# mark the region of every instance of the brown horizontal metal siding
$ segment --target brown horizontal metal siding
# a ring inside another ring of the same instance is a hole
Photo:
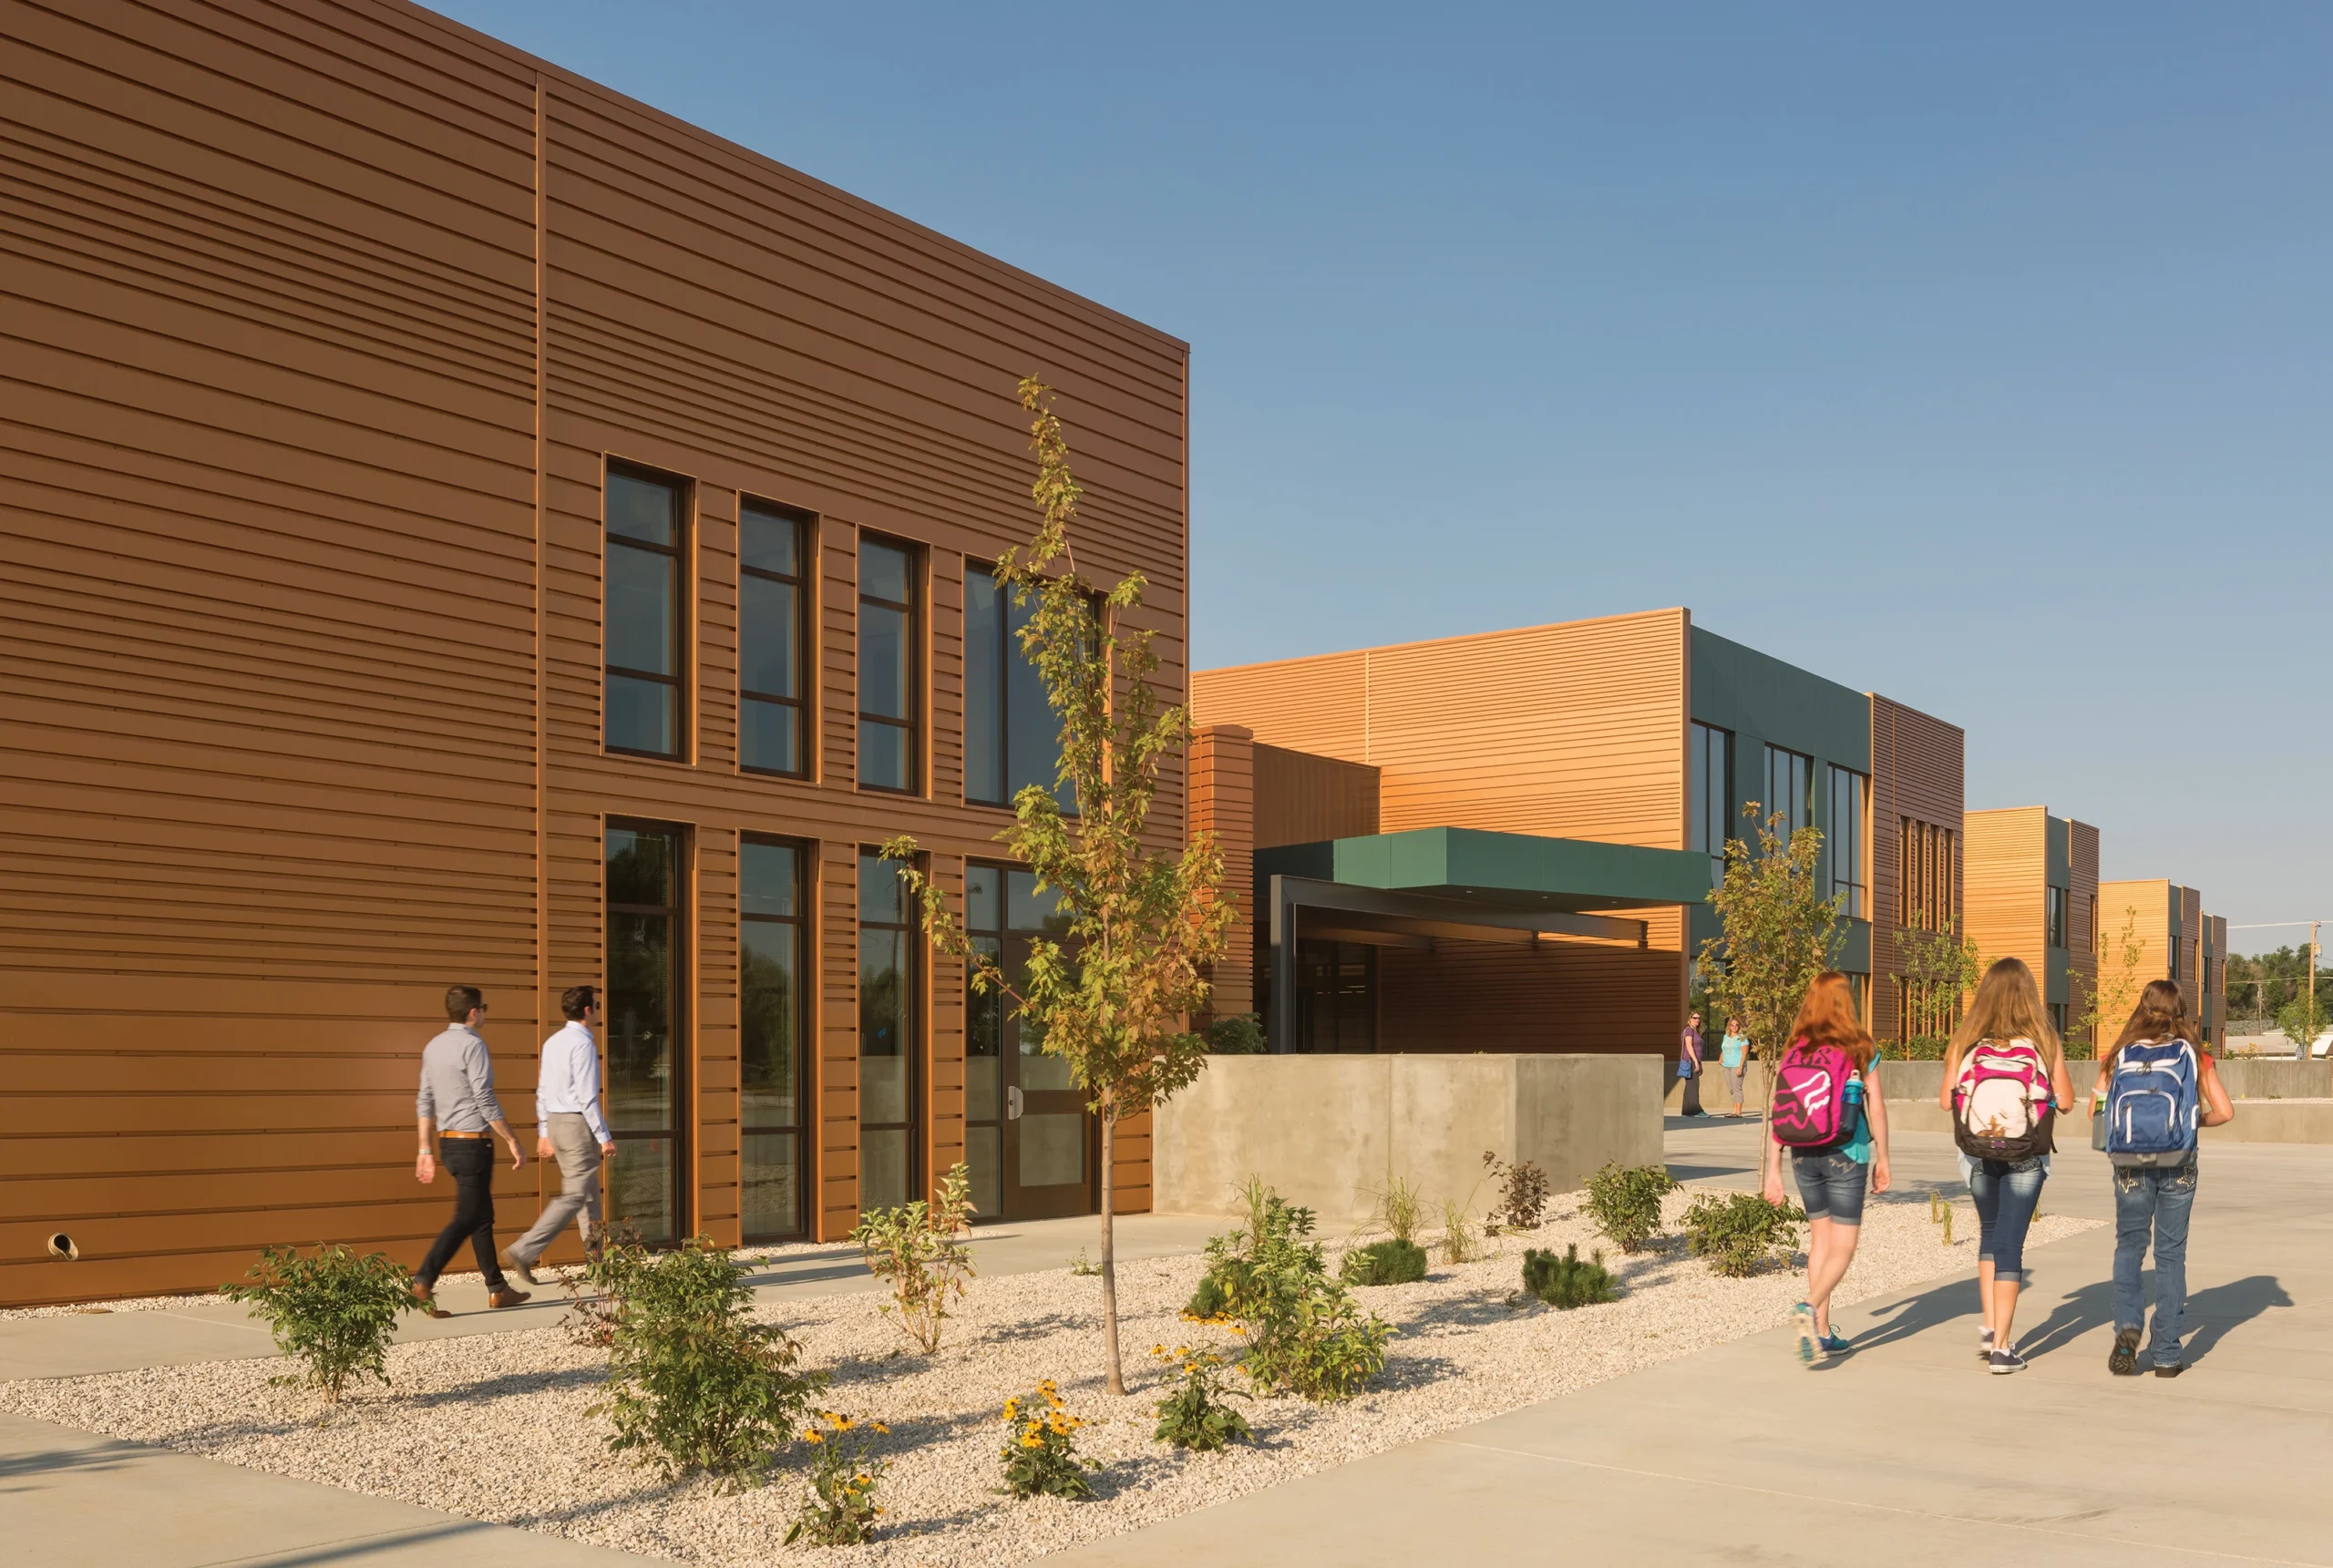
[[[1960,728],[1876,694],[1870,697],[1873,769],[1871,790],[1872,932],[1871,1022],[1884,1038],[1901,1016],[1898,975],[1903,960],[1900,940],[1900,821],[1906,817],[1953,834],[1953,913],[1964,933],[1968,928],[1965,830],[1965,733]]]
[[[1254,747],[1255,847],[1261,848],[1373,835],[1380,830],[1380,773],[1372,766],[1260,743]]]
[[[2071,902],[2068,924],[2068,961],[2075,980],[2069,988],[2070,1030],[2080,1043],[2096,1045],[2095,1039],[2081,1040],[2083,1031],[2072,1028],[2072,1017],[2083,1010],[2095,994],[2098,968],[2093,911],[2099,901],[2100,836],[2098,828],[2077,820],[2069,820]]]
[[[67,13],[0,4],[0,277],[8,352],[0,365],[0,712],[11,727],[0,778],[17,856],[0,895],[0,1041],[18,1089],[0,1109],[0,1303],[200,1286],[235,1274],[262,1242],[342,1239],[416,1258],[447,1200],[409,1179],[412,1065],[449,979],[486,985],[505,1106],[529,1122],[534,1052],[559,988],[600,976],[601,826],[612,814],[689,828],[693,1217],[725,1241],[738,1227],[736,846],[740,833],[782,834],[813,848],[817,1230],[837,1235],[857,1217],[856,856],[859,845],[913,832],[949,887],[1008,818],[961,802],[961,570],[1026,537],[1029,465],[1013,380],[1032,370],[1059,384],[1086,497],[1080,563],[1095,575],[1144,572],[1169,697],[1181,695],[1186,635],[1184,344],[416,7],[383,0],[93,0]],[[677,764],[603,756],[600,740],[601,476],[609,455],[689,480],[694,504],[690,753]],[[797,783],[735,770],[735,521],[741,492],[817,513],[815,776]],[[927,551],[925,791],[911,799],[855,787],[855,564],[862,528],[909,539]],[[961,1155],[961,969],[927,969],[928,1170]],[[1146,1200],[1146,1127],[1130,1127],[1119,1178],[1129,1200]],[[539,1173],[504,1179],[505,1226],[533,1213]],[[1161,791],[1156,836],[1180,841],[1180,771]],[[46,1262],[41,1238],[72,1229],[85,1261]]]

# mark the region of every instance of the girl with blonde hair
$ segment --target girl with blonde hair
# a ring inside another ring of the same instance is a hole
[[[2184,1159],[2153,1164],[2117,1164],[2114,1172],[2117,1241],[2112,1276],[2116,1337],[2107,1364],[2117,1376],[2138,1375],[2138,1351],[2146,1324],[2142,1270],[2151,1243],[2154,1253],[2156,1296],[2150,1360],[2157,1377],[2175,1377],[2184,1370],[2180,1336],[2186,1296],[2185,1258],[2191,1214],[2198,1180],[2196,1147],[2191,1143]],[[2100,1056],[2092,1115],[2102,1113],[2118,1061],[2126,1048],[2137,1048],[2134,1064],[2165,1053],[2150,1049],[2185,1041],[2195,1072],[2192,1088],[2201,1126],[2222,1125],[2234,1118],[2234,1109],[2205,1046],[2208,1037],[2189,1013],[2181,987],[2167,979],[2150,982],[2113,1046]]]
[[[1978,1279],[1983,1319],[1978,1353],[1996,1376],[2015,1373],[2027,1365],[2014,1348],[2011,1327],[2023,1277],[2022,1247],[2048,1173],[2057,1113],[2074,1102],[2061,1041],[2050,1023],[2030,969],[2021,960],[2009,957],[1994,963],[1983,976],[1970,1008],[1948,1041],[1939,1103],[1951,1114],[1980,1229]]]
[[[1791,1053],[1836,1048],[1849,1064],[1845,1082],[1839,1086],[1847,1105],[1837,1136],[1824,1143],[1787,1145],[1809,1227],[1808,1298],[1793,1307],[1799,1356],[1809,1366],[1850,1348],[1830,1325],[1830,1297],[1855,1258],[1866,1190],[1885,1193],[1890,1185],[1887,1125],[1876,1063],[1878,1048],[1860,1021],[1852,987],[1844,973],[1825,969],[1812,981],[1790,1030]],[[1762,1173],[1762,1189],[1768,1203],[1783,1204],[1783,1142],[1770,1118]]]

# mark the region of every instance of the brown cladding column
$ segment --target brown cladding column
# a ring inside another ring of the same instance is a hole
[[[1217,724],[1196,730],[1190,746],[1190,830],[1213,832],[1223,856],[1225,887],[1239,910],[1228,936],[1226,958],[1210,968],[1208,978],[1214,989],[1211,1017],[1231,1017],[1254,1011],[1252,883],[1253,877],[1253,732],[1237,724]]]

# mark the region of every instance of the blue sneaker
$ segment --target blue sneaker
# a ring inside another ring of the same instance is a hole
[[[1818,1341],[1821,1349],[1826,1357],[1846,1354],[1851,1348],[1848,1340],[1834,1329],[1822,1337]]]
[[[1793,1317],[1797,1337],[1797,1351],[1802,1363],[1811,1368],[1818,1358],[1819,1339],[1815,1330],[1815,1318],[1810,1303],[1801,1302],[1793,1308]]]

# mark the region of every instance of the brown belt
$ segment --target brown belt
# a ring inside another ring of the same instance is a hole
[[[463,1132],[441,1131],[438,1135],[445,1139],[460,1139],[481,1140],[487,1139],[491,1135],[486,1132]]]

